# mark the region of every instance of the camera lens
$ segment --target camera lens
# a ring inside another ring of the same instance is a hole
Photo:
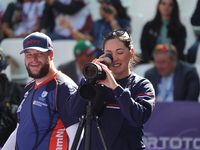
[[[92,77],[96,75],[97,73],[96,66],[91,64],[92,65],[88,65],[85,69],[85,73],[88,77]]]
[[[85,79],[97,80],[97,79],[101,80],[105,79],[106,76],[105,73],[100,66],[94,63],[88,63],[84,66],[83,71],[83,75],[87,78]]]
[[[100,65],[93,63],[87,63],[83,68],[82,72],[86,79],[89,79],[94,81],[97,80],[104,80],[106,78],[106,74],[104,70],[102,69]],[[113,59],[111,54],[106,54],[106,56],[104,58],[107,62],[112,63],[112,61]],[[104,64],[108,66],[110,66],[105,62],[101,62]]]

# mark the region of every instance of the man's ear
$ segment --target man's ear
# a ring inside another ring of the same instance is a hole
[[[54,51],[51,50],[49,55],[51,60],[53,60],[54,56]]]

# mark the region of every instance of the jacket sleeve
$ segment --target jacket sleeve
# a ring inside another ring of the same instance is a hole
[[[82,79],[80,84],[79,85],[78,91],[73,93],[73,95],[68,99],[67,106],[67,110],[69,114],[69,115],[74,116],[74,117],[79,118],[84,114],[85,114],[87,105],[88,103],[88,101],[82,99],[79,93],[80,92],[80,88],[85,84],[85,80],[83,79]]]
[[[125,118],[134,126],[141,126],[145,123],[146,123],[149,118],[150,117],[152,112],[155,105],[155,92],[151,83],[146,79],[144,79],[140,81],[135,85],[135,84],[130,88],[125,88],[125,89],[120,86],[119,86],[114,90],[113,91],[115,95],[115,99],[119,102],[120,108],[121,111]]]

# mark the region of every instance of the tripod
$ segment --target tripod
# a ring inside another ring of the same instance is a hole
[[[93,118],[95,120],[98,131],[105,150],[108,150],[108,148],[105,138],[105,136],[101,127],[100,121],[98,116],[94,115],[93,112],[93,108],[92,101],[90,101],[89,100],[88,105],[86,108],[86,114],[81,117],[79,125],[73,142],[71,150],[76,150],[81,134],[84,126],[86,123],[86,130],[85,137],[86,135],[85,144],[85,150],[91,150],[91,136],[92,122]]]

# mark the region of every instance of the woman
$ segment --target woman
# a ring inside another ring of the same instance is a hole
[[[154,90],[151,83],[148,80],[133,73],[131,71],[132,64],[137,62],[138,58],[134,54],[133,42],[126,30],[120,29],[104,33],[103,36],[104,41],[103,46],[104,54],[98,59],[93,60],[93,63],[101,66],[101,68],[106,72],[106,78],[103,80],[99,80],[95,81],[94,87],[96,90],[96,95],[93,100],[94,106],[94,114],[100,116],[99,118],[102,125],[102,129],[105,134],[105,139],[108,145],[108,149],[113,150],[140,150],[145,148],[142,138],[143,134],[143,126],[148,120],[151,115],[153,109],[155,104]],[[91,98],[90,96],[94,93],[91,89],[87,88],[83,90],[84,86],[89,86],[87,85],[91,83],[89,79],[85,80],[83,79],[80,85],[79,93],[75,93],[73,97],[68,101],[67,109],[68,109],[70,114],[76,117],[79,117],[83,114],[85,114],[87,102],[82,100],[86,97]],[[93,122],[91,143],[91,149],[100,150],[104,150],[98,131],[95,126],[95,122]],[[109,67],[108,67],[100,62],[104,61],[108,63],[105,59],[105,54],[111,54],[113,58],[113,62],[110,63]],[[84,149],[84,142],[81,143],[80,150]],[[101,106],[103,104],[102,110],[98,110]],[[103,88],[99,88],[100,85]],[[100,97],[98,102],[98,96]]]
[[[91,41],[94,45],[96,47],[100,49],[102,49],[102,40],[101,33],[108,30],[115,30],[121,28],[125,28],[129,30],[130,30],[130,18],[127,14],[126,8],[123,7],[120,1],[121,0],[98,0],[98,1],[100,4],[99,13],[102,18],[94,22],[90,28],[89,32],[84,34],[74,29],[74,28],[70,23],[69,21],[63,18],[60,19],[61,23],[62,21],[63,26],[69,29],[73,38],[77,40],[87,40]]]
[[[183,52],[185,47],[186,41],[186,30],[184,26],[181,22],[179,16],[179,8],[176,0],[159,0],[157,7],[157,11],[155,16],[153,20],[146,23],[146,25],[144,26],[141,38],[141,48],[143,56],[143,59],[144,63],[151,63],[153,60],[152,53],[155,46],[157,44],[169,43],[174,45],[177,49],[178,53],[178,58],[185,61],[185,57]]]

